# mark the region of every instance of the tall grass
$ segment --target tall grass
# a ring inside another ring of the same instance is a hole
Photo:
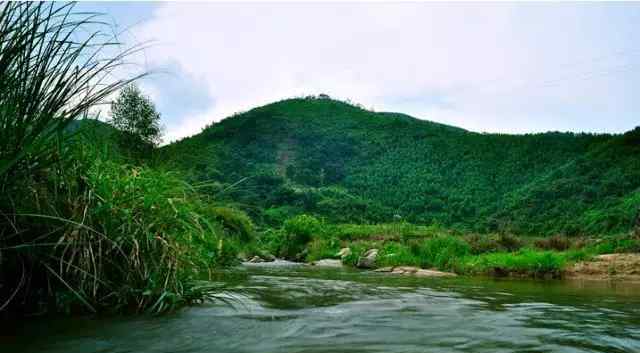
[[[46,174],[41,181],[31,179],[16,197],[20,199],[11,223],[16,231],[4,238],[2,275],[14,280],[17,295],[4,300],[20,310],[142,311],[163,312],[191,303],[209,299],[217,287],[200,281],[210,279],[216,266],[230,264],[235,260],[238,237],[224,237],[228,232],[223,224],[217,221],[218,214],[203,197],[174,173],[143,166],[125,164],[115,156],[106,155],[109,151],[78,136],[67,147],[74,156],[58,167],[59,172]]]
[[[70,122],[86,113],[92,107],[102,102],[106,97],[135,78],[114,79],[115,70],[123,65],[123,59],[138,49],[122,50],[113,55],[108,55],[112,47],[117,45],[107,33],[96,15],[75,13],[73,3],[65,4],[6,2],[0,12],[0,175],[6,183],[12,176],[21,171],[46,168],[62,156],[55,143],[64,136],[63,131]]]
[[[115,91],[136,78],[114,79],[124,59],[139,48],[121,50],[97,15],[76,13],[73,3],[10,3],[4,3],[0,15],[0,284],[0,312],[34,313],[52,310],[143,310],[162,312],[183,304],[208,298],[213,288],[211,284],[202,284],[198,280],[209,276],[213,267],[234,257],[233,243],[220,237],[223,231],[214,220],[217,216],[192,188],[175,175],[152,168],[128,165],[108,154],[108,150],[76,135],[73,140],[68,128],[71,122],[81,117]]]

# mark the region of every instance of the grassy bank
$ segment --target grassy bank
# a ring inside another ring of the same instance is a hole
[[[0,13],[0,82],[0,199],[0,314],[30,315],[52,312],[76,312],[131,311],[164,312],[183,305],[214,298],[218,290],[213,284],[200,281],[211,277],[213,269],[233,262],[239,245],[253,235],[253,227],[246,215],[200,194],[197,187],[184,182],[180,175],[164,169],[152,162],[154,157],[130,159],[122,148],[111,142],[116,131],[99,122],[79,122],[81,118],[110,95],[141,75],[118,80],[112,74],[136,48],[122,49],[108,35],[110,28],[94,31],[102,23],[92,14],[75,12],[73,3],[7,3]]]
[[[376,266],[381,267],[404,265],[435,269],[473,275],[485,274],[500,276],[549,277],[559,278],[566,267],[574,262],[587,260],[599,254],[640,251],[640,240],[630,235],[623,235],[595,238],[558,236],[548,237],[520,237],[509,234],[467,234],[451,231],[435,226],[420,226],[404,223],[373,225],[337,224],[327,224],[311,216],[298,216],[285,222],[282,228],[268,231],[261,237],[259,247],[285,258],[302,261],[314,261],[325,258],[338,258],[337,253],[346,246],[352,253],[342,261],[348,265],[355,266],[359,257],[370,249],[379,249]]]

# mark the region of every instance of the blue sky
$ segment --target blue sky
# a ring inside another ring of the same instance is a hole
[[[135,59],[143,67],[156,73],[139,84],[154,99],[162,115],[168,141],[197,133],[204,125],[240,111],[286,97],[323,93],[361,103],[378,111],[396,111],[477,131],[513,133],[557,131],[623,132],[640,124],[640,41],[640,3],[539,3],[533,4],[393,3],[277,3],[80,3],[80,10],[105,12],[124,32],[121,38],[129,43],[152,40],[153,44]]]

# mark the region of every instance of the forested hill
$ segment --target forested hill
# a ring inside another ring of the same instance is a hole
[[[322,97],[284,100],[235,115],[205,128],[201,133],[163,148],[165,157],[197,181],[217,181],[207,189],[218,196],[232,198],[251,213],[259,223],[277,224],[288,217],[301,213],[317,214],[332,222],[389,222],[401,220],[427,224],[437,223],[444,226],[481,232],[502,230],[525,234],[593,234],[623,232],[629,229],[640,206],[640,127],[623,135],[561,133],[555,132],[522,135],[484,134],[413,118],[404,114],[372,112],[351,104]]]

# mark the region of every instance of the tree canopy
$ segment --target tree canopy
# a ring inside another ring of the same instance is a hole
[[[134,84],[129,84],[122,89],[118,97],[111,105],[111,118],[110,123],[115,127],[122,132],[120,139],[121,144],[127,149],[135,151],[143,151],[156,146],[161,142],[161,135],[162,129],[160,123],[160,114],[158,113],[154,104],[148,96],[144,95],[140,89]]]

